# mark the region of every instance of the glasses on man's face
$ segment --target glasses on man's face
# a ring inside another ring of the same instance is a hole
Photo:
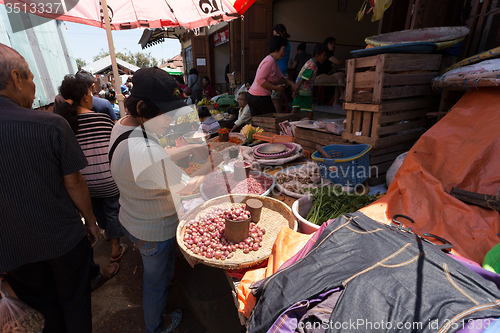
[[[246,99],[244,98],[238,98],[238,101],[242,100],[240,101],[246,101]]]

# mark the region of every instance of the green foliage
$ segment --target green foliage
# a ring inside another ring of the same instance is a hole
[[[314,204],[306,218],[310,222],[319,225],[328,220],[336,218],[344,214],[354,212],[376,201],[380,193],[373,195],[362,195],[355,193],[349,193],[342,191],[338,192],[334,187],[324,186],[326,187],[319,187],[316,189],[307,189],[312,193],[314,193],[313,198]]]
[[[77,58],[76,61],[77,66],[78,68],[86,66],[87,64],[85,60],[81,58]]]
[[[102,49],[101,50],[97,55],[93,57],[93,62],[94,62],[109,55],[109,52],[107,52]]]
[[[134,54],[129,50],[125,49],[121,52],[116,52],[116,58],[120,59],[141,68],[147,67],[151,67],[160,65],[155,57],[151,57],[151,53],[138,52]],[[93,61],[96,61],[109,55],[109,52],[102,50],[97,55],[93,57]]]

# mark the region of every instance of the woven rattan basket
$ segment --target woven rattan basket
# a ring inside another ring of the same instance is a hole
[[[273,245],[281,228],[286,226],[295,231],[297,230],[297,223],[291,209],[287,205],[280,201],[269,197],[254,195],[242,195],[228,195],[212,199],[204,203],[196,208],[183,218],[178,225],[176,234],[179,247],[187,261],[192,265],[199,263],[218,268],[229,269],[239,269],[249,267],[261,262],[269,257],[271,253]],[[258,226],[266,230],[262,243],[262,247],[257,251],[253,251],[244,255],[243,250],[237,250],[232,258],[224,260],[211,259],[195,254],[186,247],[183,240],[184,236],[184,232],[189,222],[213,207],[222,207],[241,204],[252,198],[262,201],[263,205],[261,216]]]

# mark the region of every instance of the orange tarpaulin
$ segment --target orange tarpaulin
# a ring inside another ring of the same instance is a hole
[[[389,224],[394,215],[403,214],[412,218],[416,222],[413,224],[404,219],[397,219],[418,234],[431,233],[447,240],[454,245],[453,252],[481,264],[486,253],[500,241],[500,217],[497,211],[466,204],[452,197],[449,193],[453,187],[475,192],[495,195],[500,184],[500,88],[484,88],[479,91],[474,90],[466,93],[447,115],[421,137],[409,152],[386,194],[374,203],[360,210],[366,215],[377,221]],[[277,238],[267,267],[248,271],[243,278],[238,288],[239,311],[248,317],[255,304],[255,297],[249,293],[250,284],[269,276],[277,271],[280,266],[299,251],[313,235],[304,235],[294,232],[287,228],[283,228]]]
[[[449,194],[453,187],[479,193],[495,195],[500,185],[500,87],[468,91],[445,117],[423,135],[412,148],[405,159],[386,195],[371,205],[362,209],[363,213],[376,220],[385,223],[390,223],[390,219],[396,214],[405,214],[416,222],[413,224],[401,218],[401,222],[418,234],[431,233],[446,239],[453,244],[456,253],[480,264],[488,251],[500,242],[500,217],[497,211],[463,203]]]

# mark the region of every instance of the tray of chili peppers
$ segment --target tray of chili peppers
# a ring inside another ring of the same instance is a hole
[[[226,142],[221,142],[219,141],[219,137],[215,137],[209,140],[208,139],[208,144],[211,150],[214,150],[220,152],[229,147],[234,146],[242,145],[245,141],[245,137],[242,134],[238,133],[231,133],[233,132],[229,133],[229,140]]]

